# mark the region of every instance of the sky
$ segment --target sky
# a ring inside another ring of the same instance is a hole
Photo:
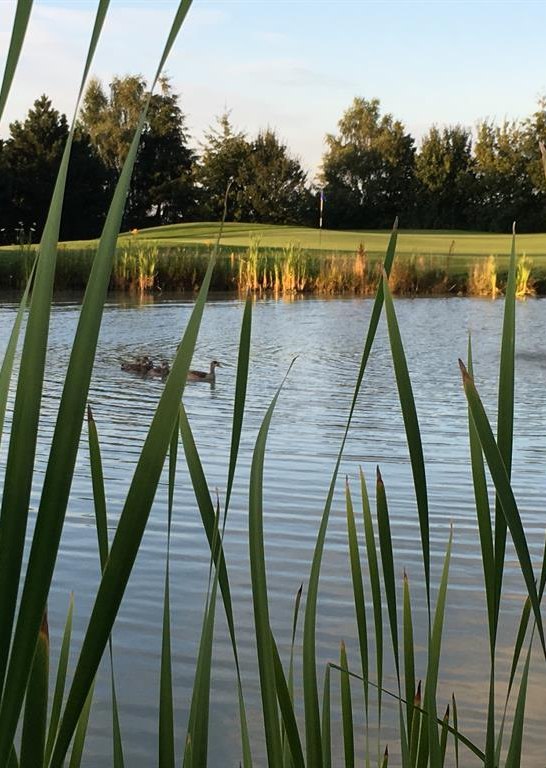
[[[546,56],[544,45],[546,2],[523,0],[518,2],[381,0],[194,0],[166,67],[185,113],[193,144],[198,147],[206,130],[225,109],[230,109],[233,125],[252,134],[266,127],[274,128],[313,177],[320,164],[326,133],[335,133],[338,121],[355,96],[380,99],[383,111],[393,113],[419,141],[430,126],[460,123],[473,129],[479,119],[523,119],[535,110],[539,96],[546,94]],[[5,138],[10,121],[23,118],[35,99],[46,92],[56,108],[72,116],[97,3],[87,0],[35,0],[27,37],[0,131]],[[107,85],[114,75],[138,73],[150,80],[154,75],[177,4],[171,0],[112,0],[91,71]],[[0,67],[3,71],[16,0],[0,0]]]

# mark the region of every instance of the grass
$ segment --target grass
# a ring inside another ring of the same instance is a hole
[[[365,765],[387,767],[390,758],[381,727],[387,707],[397,716],[397,740],[403,768],[442,768],[450,759],[464,766],[470,754],[487,768],[516,768],[521,765],[529,677],[543,668],[546,649],[541,607],[546,581],[546,562],[535,572],[511,481],[515,396],[514,391],[516,294],[529,280],[524,263],[518,271],[516,237],[508,248],[496,435],[472,377],[471,344],[466,365],[460,363],[467,408],[470,460],[483,567],[487,620],[483,625],[489,644],[489,668],[484,670],[483,684],[489,691],[487,722],[478,744],[460,730],[455,695],[446,711],[438,693],[454,534],[449,527],[430,536],[426,467],[410,374],[392,292],[404,280],[418,280],[417,257],[409,257],[409,277],[397,264],[397,225],[387,238],[375,285],[375,296],[349,411],[343,425],[311,562],[303,565],[303,631],[297,631],[301,593],[296,599],[288,672],[279,653],[271,624],[263,520],[264,467],[269,430],[289,369],[264,415],[255,443],[248,481],[248,530],[255,642],[262,705],[259,715],[269,763],[274,768],[328,768],[333,764],[354,765],[357,746],[365,751]],[[83,424],[105,298],[118,269],[136,281],[135,290],[144,290],[160,271],[160,256],[125,251],[126,260],[116,263],[119,227],[147,108],[145,104],[89,273],[52,438],[33,531],[27,530],[37,442],[52,298],[58,254],[57,240],[72,133],[65,150],[35,267],[26,327],[22,322],[29,294],[24,295],[0,373],[0,414],[4,415],[19,337],[24,328],[6,465],[3,469],[0,537],[0,765],[39,768],[79,767],[83,756],[96,675],[105,651],[109,650],[113,709],[112,738],[115,768],[123,765],[123,738],[117,704],[111,633],[138,553],[165,461],[169,455],[169,518],[166,533],[166,565],[170,556],[170,528],[176,482],[176,455],[181,442],[210,552],[210,566],[199,646],[189,718],[181,727],[173,714],[175,672],[171,653],[169,572],[167,566],[164,590],[159,693],[158,763],[162,767],[200,768],[207,764],[215,620],[221,607],[226,615],[237,679],[237,701],[243,766],[264,764],[250,740],[238,651],[239,628],[235,621],[223,541],[245,424],[246,393],[251,351],[252,302],[247,299],[242,319],[225,496],[221,498],[210,490],[187,416],[181,403],[207,297],[221,256],[217,242],[198,281],[199,290],[134,471],[113,539],[109,544],[98,428],[88,411],[88,431],[101,579],[80,647],[76,648],[71,634],[72,600],[68,611],[51,709],[48,705],[50,651],[47,606]],[[342,638],[332,646],[326,670],[318,670],[316,647],[322,561],[338,474],[383,311],[409,455],[420,536],[416,545],[422,558],[428,614],[423,626],[414,620],[408,577],[398,578],[394,567],[392,502],[378,467],[375,482],[375,509],[371,508],[366,479],[361,472],[359,515],[354,492],[346,485],[348,549],[359,643],[358,657],[350,658]],[[275,290],[262,282],[281,280],[297,291],[299,281],[310,279],[299,246],[286,246],[273,268],[254,241],[242,262],[252,290]],[[506,543],[512,540],[526,596],[519,627],[515,627],[509,669],[496,644],[502,613]],[[181,0],[156,73],[156,82],[191,3]],[[109,5],[100,0],[83,75],[81,93]],[[11,62],[16,61],[28,2],[22,1],[14,25]],[[353,272],[361,279],[367,272],[365,247],[349,251]],[[363,686],[365,733],[356,725],[355,686]],[[442,540],[443,569],[438,579],[430,571],[431,554]],[[331,724],[340,718],[343,732],[342,752],[333,754]],[[388,654],[396,673],[395,691],[385,688],[384,665]],[[490,262],[482,282],[493,290],[498,263]],[[498,704],[498,681],[510,674],[506,699]],[[331,695],[332,686],[341,690],[341,708],[337,711]],[[183,726],[187,737],[177,754],[176,731]],[[68,681],[68,659],[72,654],[77,661]],[[12,82],[9,64],[0,93]]]

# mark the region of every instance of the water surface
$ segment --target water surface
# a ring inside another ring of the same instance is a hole
[[[265,465],[265,534],[272,622],[282,655],[287,656],[295,592],[307,579],[318,527],[350,403],[372,304],[370,299],[257,300],[255,303],[248,398],[240,457],[225,542],[256,765],[265,764],[261,738],[248,557],[247,501],[249,469],[254,441],[267,406],[293,358],[297,356],[272,422]],[[494,421],[503,302],[461,298],[396,300],[422,431],[429,486],[433,584],[437,584],[451,524],[455,535],[439,690],[439,706],[457,692],[461,729],[481,742],[487,695],[487,634],[479,547],[468,458],[467,415],[457,358],[466,356],[468,330],[472,331],[478,388]],[[373,506],[375,467],[380,464],[388,495],[399,585],[405,568],[411,584],[419,649],[425,641],[425,604],[417,518],[408,454],[385,328],[382,321],[359,398],[332,509],[320,585],[318,647],[321,665],[338,658],[340,639],[346,640],[351,666],[358,670],[358,650],[348,563],[343,480],[348,477],[359,513],[358,470],[361,465],[367,477]],[[111,532],[112,536],[163,384],[120,371],[120,360],[142,354],[171,360],[192,309],[192,300],[176,298],[139,303],[114,297],[106,306],[90,396],[101,442]],[[157,763],[157,709],[166,536],[166,481],[163,477],[114,632],[114,648],[126,765],[144,768]],[[517,401],[515,427],[514,485],[535,563],[541,560],[544,531],[543,501],[546,488],[546,351],[546,303],[538,300],[518,304]],[[208,574],[208,549],[187,472],[180,455],[173,527],[171,582],[176,723],[179,751],[184,738]],[[207,305],[193,365],[205,369],[214,357],[226,365],[218,371],[216,385],[189,384],[183,397],[211,489],[225,493],[238,342],[242,312],[239,299],[213,299]],[[75,593],[74,652],[80,645],[98,581],[99,569],[85,427],[49,606],[52,643],[57,649],[70,591]],[[234,668],[222,608],[218,610],[211,708],[210,766],[238,766],[240,753]],[[79,312],[78,302],[57,302],[53,311],[33,503],[35,510],[62,383]],[[99,676],[89,731],[85,766],[111,765],[109,671],[105,665]],[[529,691],[524,765],[544,768],[544,666],[537,657]],[[508,547],[500,675],[505,681],[522,601],[522,581],[512,547]],[[0,343],[5,347],[16,306],[7,301],[0,305]],[[396,751],[389,723],[397,718],[396,708],[387,704],[385,737],[396,765]],[[386,686],[395,689],[392,664],[388,663]],[[355,712],[362,709],[360,691],[355,687]],[[334,742],[340,748],[339,724],[335,725]],[[417,675],[425,674],[419,655]]]

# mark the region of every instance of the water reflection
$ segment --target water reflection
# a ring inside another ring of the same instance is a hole
[[[294,299],[255,301],[247,409],[225,546],[231,582],[243,674],[257,764],[263,764],[248,558],[247,515],[248,477],[253,446],[262,417],[293,357],[299,356],[281,395],[271,429],[265,465],[264,520],[273,624],[281,652],[286,653],[290,637],[293,600],[300,583],[306,581],[324,501],[352,394],[372,304],[368,299]],[[445,704],[456,690],[462,729],[481,740],[486,702],[487,637],[481,566],[468,458],[467,415],[456,358],[466,356],[468,329],[472,331],[477,385],[490,416],[494,421],[503,303],[456,298],[396,301],[421,425],[429,482],[433,580],[437,584],[451,523],[455,537],[439,692]],[[110,528],[113,532],[164,382],[121,371],[120,361],[140,355],[172,361],[191,311],[193,298],[154,297],[139,304],[124,296],[110,301],[105,311],[90,396],[102,446]],[[369,480],[372,502],[375,465],[380,464],[389,499],[398,578],[407,569],[415,608],[418,674],[423,675],[425,609],[417,516],[401,413],[398,405],[386,332],[382,323],[358,403],[340,475],[348,475],[356,497],[360,465]],[[156,763],[158,680],[168,487],[163,477],[113,636],[127,765],[143,768]],[[533,300],[518,306],[518,345],[515,429],[514,487],[528,534],[532,561],[540,563],[543,543],[546,442],[542,340],[546,331],[545,303]],[[242,301],[231,298],[215,299],[207,305],[192,367],[207,369],[207,361],[218,359],[228,364],[217,371],[216,384],[193,383],[186,388],[184,400],[210,487],[225,492]],[[173,649],[179,749],[187,717],[208,572],[208,550],[187,472],[180,455],[172,538]],[[78,460],[50,605],[53,647],[58,647],[70,590],[76,595],[75,644],[80,643],[100,574],[85,433]],[[358,659],[349,574],[342,481],[332,509],[320,587],[318,634],[319,669],[338,656],[340,638],[345,640],[354,667]],[[235,679],[225,620],[220,610],[216,635],[211,722],[211,766],[238,765],[239,754]],[[37,460],[38,475],[43,472],[66,365],[78,317],[78,304],[68,299],[54,307]],[[86,766],[111,765],[109,677],[103,669],[97,684]],[[506,683],[511,660],[509,652],[522,606],[522,583],[513,548],[507,548],[506,599],[503,606],[501,675]],[[537,664],[530,688],[523,764],[543,767],[542,714],[546,700],[542,667]],[[1,342],[4,348],[16,308],[8,302],[0,306]],[[397,710],[388,704],[385,720],[393,766],[397,760],[388,725],[395,726]],[[387,665],[386,685],[394,690],[394,670]],[[359,691],[355,688],[355,711],[361,711]],[[334,740],[339,746],[341,735],[336,725]],[[5,461],[5,440],[0,457]]]

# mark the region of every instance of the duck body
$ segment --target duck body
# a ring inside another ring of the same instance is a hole
[[[187,375],[187,381],[197,381],[213,383],[215,382],[215,369],[222,366],[218,361],[214,360],[210,364],[209,372],[196,370],[190,370]]]
[[[147,355],[138,357],[133,361],[121,361],[121,369],[124,371],[146,374],[155,367],[152,359]]]
[[[147,377],[164,378],[168,375],[170,371],[170,367],[168,361],[163,360],[159,365],[153,365],[146,373]]]

